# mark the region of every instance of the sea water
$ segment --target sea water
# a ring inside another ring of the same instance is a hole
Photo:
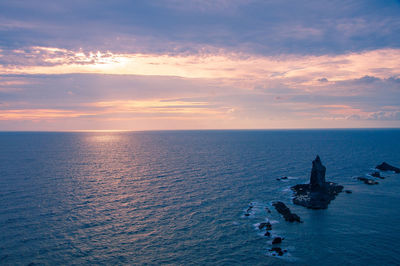
[[[6,132],[0,133],[0,265],[110,264],[233,265],[377,265],[400,264],[400,174],[382,173],[386,178],[378,181],[378,185],[369,186],[355,179],[373,172],[376,165],[384,161],[400,167],[400,129],[363,130],[191,131],[131,132],[92,132],[72,133]],[[312,161],[318,153],[327,169],[327,180],[339,183],[352,192],[339,194],[326,210],[311,210],[292,204],[290,186],[308,182]],[[272,222],[272,236],[285,237],[280,247],[288,251],[281,257],[275,257],[270,251],[272,238],[265,237],[258,224],[266,221]],[[277,200],[285,203],[305,221],[301,223],[287,223],[270,204]],[[286,175],[288,180],[281,181],[275,180]],[[254,206],[246,216],[249,205]]]

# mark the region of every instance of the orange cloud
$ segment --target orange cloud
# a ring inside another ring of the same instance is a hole
[[[151,113],[156,115],[160,113],[169,114],[177,113],[182,114],[192,114],[213,115],[227,113],[229,113],[231,108],[212,108],[208,107],[208,103],[204,102],[184,102],[180,101],[158,100],[145,100],[135,101],[129,100],[127,101],[119,100],[117,101],[105,101],[92,103],[87,105],[102,108],[104,112],[121,113]]]
[[[321,85],[318,79],[322,77],[326,78],[330,81],[338,81],[358,78],[367,75],[383,78],[400,75],[400,49],[384,49],[339,55],[305,56],[299,56],[289,55],[273,57],[226,53],[191,55],[128,54],[119,54],[108,52],[103,53],[98,51],[86,53],[79,51],[72,51],[64,49],[44,47],[33,47],[31,54],[40,53],[40,58],[45,64],[11,66],[0,66],[0,74],[56,74],[79,73],[148,75],[177,76],[191,78],[216,78],[230,80],[234,82],[246,80],[254,83],[261,80],[275,80],[284,79],[290,83],[309,85]]]
[[[91,114],[66,110],[50,109],[12,109],[10,110],[1,110],[0,115],[0,120],[44,120],[62,118],[69,118],[78,117],[86,115],[90,115]]]

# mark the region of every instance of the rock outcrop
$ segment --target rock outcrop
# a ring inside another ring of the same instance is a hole
[[[316,159],[312,163],[312,167],[310,179],[310,184],[299,184],[290,188],[294,191],[293,203],[312,209],[326,209],[331,201],[343,190],[343,186],[337,184],[332,182],[326,182],[325,178],[326,168],[322,163],[320,157],[317,155]]]
[[[375,185],[380,183],[372,179],[370,179],[363,177],[358,177],[357,179],[364,182],[365,184],[370,185]]]
[[[270,230],[272,230],[272,226],[270,222],[263,222],[259,224],[259,227],[258,225],[259,230],[261,230],[265,227],[267,231]]]
[[[394,171],[396,173],[400,173],[400,168],[398,168],[386,163],[387,162],[384,162],[379,165],[375,167],[377,168],[375,169],[378,169],[382,171]]]
[[[380,173],[381,172],[374,172],[370,174],[371,176],[377,178],[383,179],[386,177],[381,176]]]
[[[278,202],[274,202],[273,205],[278,212],[283,216],[286,221],[293,222],[302,222],[300,218],[297,214],[291,212],[290,210],[283,202],[277,201]]]
[[[324,187],[326,183],[325,179],[326,169],[326,168],[322,163],[319,156],[317,155],[315,160],[312,163],[312,167],[310,179],[310,186],[311,190],[318,190]]]
[[[283,250],[279,247],[274,247],[272,248],[268,251],[274,252],[276,252],[271,255],[276,256],[276,255],[280,256],[283,256],[285,251],[286,253],[287,251],[285,250],[281,251]]]
[[[280,237],[275,237],[272,242],[273,245],[282,243],[282,239],[283,240],[285,239]]]

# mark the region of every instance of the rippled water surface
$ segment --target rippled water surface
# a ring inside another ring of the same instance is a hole
[[[187,131],[88,133],[0,133],[0,265],[50,264],[147,264],[290,265],[377,265],[400,264],[398,253],[400,249],[400,175],[384,172],[385,179],[375,186],[368,186],[352,178],[372,173],[374,166],[384,161],[400,166],[400,130],[312,130],[308,131]],[[341,193],[325,210],[315,211],[291,204],[289,186],[308,181],[312,161],[318,153],[327,169],[327,179],[339,183],[352,190],[352,194]],[[272,242],[258,230],[257,224],[267,219],[273,223],[273,234],[285,237],[281,247],[289,251],[281,258],[273,257],[268,251]],[[284,221],[270,205],[273,200],[282,200],[305,221],[301,224],[290,224]],[[243,216],[250,203],[254,206],[249,217]],[[275,180],[282,175],[290,178],[285,182]],[[267,213],[264,207],[269,207],[273,213]]]

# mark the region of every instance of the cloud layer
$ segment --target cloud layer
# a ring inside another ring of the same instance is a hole
[[[179,0],[145,1],[65,1],[61,3],[47,0],[20,1],[0,1],[0,130],[68,130],[113,129],[136,130],[154,129],[247,128],[400,127],[400,38],[400,3],[396,1],[271,1],[246,0],[186,1]]]

